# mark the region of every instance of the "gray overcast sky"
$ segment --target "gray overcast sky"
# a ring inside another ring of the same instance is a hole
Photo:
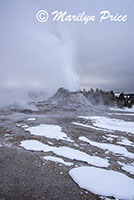
[[[134,92],[134,38],[134,1],[132,0],[79,0],[18,0],[1,0],[0,3],[0,91],[8,91],[12,90],[14,92],[18,91],[41,90],[54,92],[57,88],[62,87],[72,90],[77,90],[80,86],[88,88],[92,87],[97,88],[119,90]],[[85,25],[79,22],[68,22],[64,23],[58,22],[53,22],[51,16],[46,23],[41,23],[37,21],[36,16],[37,10],[44,9],[51,15],[51,12],[55,10],[61,10],[66,11],[70,14],[78,14],[84,10],[86,14],[99,16],[100,11],[107,10],[114,14],[119,13],[128,15],[128,21],[119,23],[106,21],[101,23],[97,20],[94,22],[89,22]]]

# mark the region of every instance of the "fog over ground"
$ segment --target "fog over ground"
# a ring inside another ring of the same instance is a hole
[[[0,3],[0,57],[0,105],[24,100],[28,91],[43,91],[47,94],[53,94],[59,87],[63,87],[72,91],[78,90],[84,87],[88,89],[97,87],[102,89],[129,92],[134,92],[134,42],[133,38],[134,32],[134,0],[114,0],[110,1],[104,0],[99,1],[95,0],[74,1],[68,0],[58,0],[54,1],[50,0],[2,0]],[[36,18],[37,11],[42,9],[46,10],[50,16],[52,11],[59,10],[66,11],[70,14],[78,14],[84,11],[89,15],[94,15],[99,16],[100,11],[104,10],[108,10],[113,14],[119,13],[128,15],[128,20],[125,22],[115,22],[105,21],[101,23],[98,20],[94,22],[89,22],[85,25],[80,22],[53,22],[51,15],[47,22],[43,23],[38,22]]]

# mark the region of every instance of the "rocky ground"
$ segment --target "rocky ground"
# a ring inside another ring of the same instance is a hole
[[[125,159],[125,162],[132,163],[134,159],[127,158],[123,158],[119,155],[116,155],[110,152],[106,152],[103,150],[89,145],[77,139],[81,136],[84,136],[93,141],[113,144],[117,143],[120,137],[125,137],[134,144],[134,138],[132,134],[127,134],[124,132],[115,132],[119,137],[115,137],[108,141],[106,136],[107,132],[84,127],[76,126],[71,123],[75,121],[86,125],[87,121],[83,119],[79,119],[76,117],[80,115],[93,116],[108,116],[109,112],[106,107],[97,107],[89,105],[84,105],[77,104],[77,107],[71,106],[61,106],[58,104],[46,102],[39,102],[36,104],[37,110],[14,108],[5,108],[0,110],[0,200],[44,200],[42,199],[51,200],[90,200],[105,199],[102,197],[80,188],[71,178],[68,173],[70,169],[79,166],[89,166],[91,165],[81,161],[65,158],[64,160],[68,162],[72,162],[73,166],[67,166],[54,162],[43,160],[42,157],[49,155],[55,155],[51,152],[35,151],[28,151],[20,145],[23,140],[37,140],[45,144],[49,144],[56,147],[63,146],[67,146],[74,149],[78,149],[81,151],[91,155],[95,155],[101,158],[108,158],[110,165],[108,169],[116,170],[123,173],[134,179],[134,175],[122,170],[121,166],[117,162],[117,160],[122,162]],[[58,140],[35,135],[32,134],[23,127],[26,125],[29,127],[40,125],[38,124],[52,124],[61,126],[62,130],[74,142],[69,142],[65,140]],[[129,120],[134,121],[134,116],[127,116],[123,115],[121,116],[116,116],[117,119]],[[134,147],[130,145],[126,147],[129,152],[134,153]],[[113,111],[110,116],[111,118],[115,117]],[[36,120],[27,120],[30,118],[36,118]],[[87,125],[91,125],[90,121]],[[111,199],[115,198],[109,197]]]

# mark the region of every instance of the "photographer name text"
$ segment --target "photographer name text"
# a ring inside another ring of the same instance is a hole
[[[46,10],[39,10],[36,14],[36,19],[40,22],[44,22],[48,21],[48,19],[53,21],[56,22],[80,22],[86,25],[87,24],[90,22],[100,21],[99,22],[101,23],[105,21],[116,22],[126,22],[128,17],[126,14],[114,13],[109,12],[111,11],[105,10],[101,11],[98,16],[96,15],[89,15],[84,11],[80,13],[76,14],[72,14],[72,15],[66,11],[60,11],[56,10],[49,14]]]

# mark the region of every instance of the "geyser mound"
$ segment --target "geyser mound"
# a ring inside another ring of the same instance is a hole
[[[57,92],[50,98],[51,103],[62,106],[71,107],[69,106],[74,107],[80,107],[85,106],[89,107],[92,106],[90,102],[88,100],[83,94],[81,91],[71,92],[63,88],[59,88]]]

